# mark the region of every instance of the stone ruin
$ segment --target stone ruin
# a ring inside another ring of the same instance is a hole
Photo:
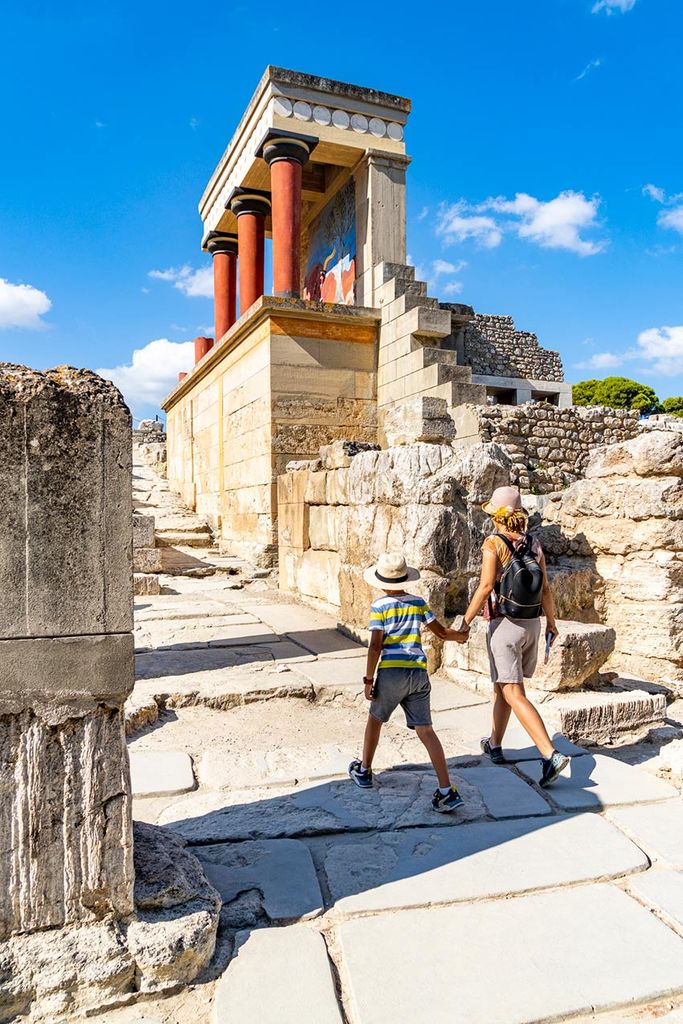
[[[151,826],[132,823],[130,775],[122,708],[133,687],[131,464],[131,418],[117,389],[90,372],[64,367],[42,373],[0,363],[0,516],[4,529],[0,560],[0,662],[4,668],[0,689],[0,820],[5,852],[0,860],[0,1020],[31,1013],[36,1020],[102,1007],[138,992],[162,990],[191,980],[213,955],[220,901],[195,858],[175,838]]]

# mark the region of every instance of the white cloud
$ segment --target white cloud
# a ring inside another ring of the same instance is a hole
[[[425,219],[429,212],[429,206],[424,206],[417,217],[417,221],[421,221]]]
[[[463,199],[450,206],[442,206],[435,231],[449,243],[462,242],[470,237],[485,247],[493,248],[499,245],[505,232],[512,232],[545,248],[563,249],[584,256],[595,255],[605,248],[606,242],[590,240],[582,237],[582,233],[600,226],[597,218],[600,201],[598,195],[587,199],[584,193],[567,190],[550,200],[543,201],[524,193],[519,193],[511,200],[501,197],[490,197],[478,205],[469,205]],[[502,215],[497,219],[490,214]]]
[[[471,215],[472,208],[463,199],[451,205],[444,204],[440,207],[436,229],[436,234],[444,238],[447,244],[455,244],[471,239],[485,248],[496,248],[502,242],[502,230],[491,216]]]
[[[133,351],[130,363],[110,368],[100,368],[95,371],[105,378],[112,381],[122,392],[126,401],[134,413],[143,411],[150,406],[158,407],[163,399],[178,382],[178,373],[182,371],[189,372],[194,364],[194,342],[173,342],[165,338],[152,341],[140,348]]]
[[[657,224],[661,227],[671,229],[683,234],[683,204],[660,212],[657,218]]]
[[[155,279],[173,283],[174,287],[189,297],[198,297],[213,298],[213,270],[211,265],[194,270],[190,265],[183,265],[182,267],[163,270],[151,270],[148,276]]]
[[[444,295],[451,296],[460,294],[463,290],[463,282],[455,280],[446,283],[441,289]]]
[[[648,362],[654,371],[666,375],[680,375],[683,371],[683,325],[677,326],[665,326],[647,329],[639,334],[637,354]]]
[[[454,263],[440,259],[432,261],[432,271],[435,276],[456,274],[460,272],[467,266],[467,262],[463,260]]]
[[[596,58],[588,63],[577,77],[577,81],[583,80],[591,71],[600,67],[603,62],[601,58]]]
[[[625,359],[625,355],[619,355],[607,352],[593,354],[590,359],[574,364],[576,368],[583,369],[599,370],[615,368],[621,365]]]
[[[609,16],[617,11],[621,13],[625,13],[629,11],[635,6],[636,0],[597,0],[592,9],[592,13],[596,14],[604,9]]]
[[[40,329],[46,326],[40,318],[49,311],[52,305],[51,301],[44,292],[30,285],[22,284],[14,284],[0,277],[0,328],[17,328]]]
[[[651,183],[645,184],[642,189],[642,194],[659,203],[664,203],[666,199],[666,193],[662,188]]]

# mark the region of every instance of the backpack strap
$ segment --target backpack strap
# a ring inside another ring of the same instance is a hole
[[[498,537],[503,540],[513,558],[517,556],[526,554],[529,547],[529,539],[528,534],[525,536],[523,549],[517,550],[512,541],[502,533],[496,532],[493,536]]]

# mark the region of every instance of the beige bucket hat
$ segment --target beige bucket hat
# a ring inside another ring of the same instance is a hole
[[[489,501],[482,505],[482,509],[489,515],[496,515],[507,512],[521,511],[527,513],[523,507],[520,492],[518,488],[513,486],[504,486],[495,489]]]
[[[408,566],[402,555],[388,553],[380,557],[375,565],[368,568],[364,573],[364,579],[370,586],[385,590],[403,590],[407,582],[413,582],[421,578],[419,570]]]

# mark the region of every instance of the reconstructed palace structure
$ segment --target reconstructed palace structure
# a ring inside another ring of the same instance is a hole
[[[192,508],[207,516],[226,550],[236,550],[266,565],[277,553],[277,479],[290,461],[317,456],[321,445],[340,439],[393,444],[403,420],[413,424],[403,442],[432,436],[437,424],[450,423],[452,437],[476,440],[493,425],[485,419],[491,407],[543,401],[562,411],[572,402],[558,354],[540,347],[535,335],[517,331],[511,317],[479,315],[468,305],[438,302],[406,263],[406,128],[411,106],[407,98],[269,66],[200,200],[204,250],[213,257],[215,292],[215,339],[197,338],[195,364],[166,399],[169,482]],[[273,295],[264,292],[266,239],[272,239]]]

